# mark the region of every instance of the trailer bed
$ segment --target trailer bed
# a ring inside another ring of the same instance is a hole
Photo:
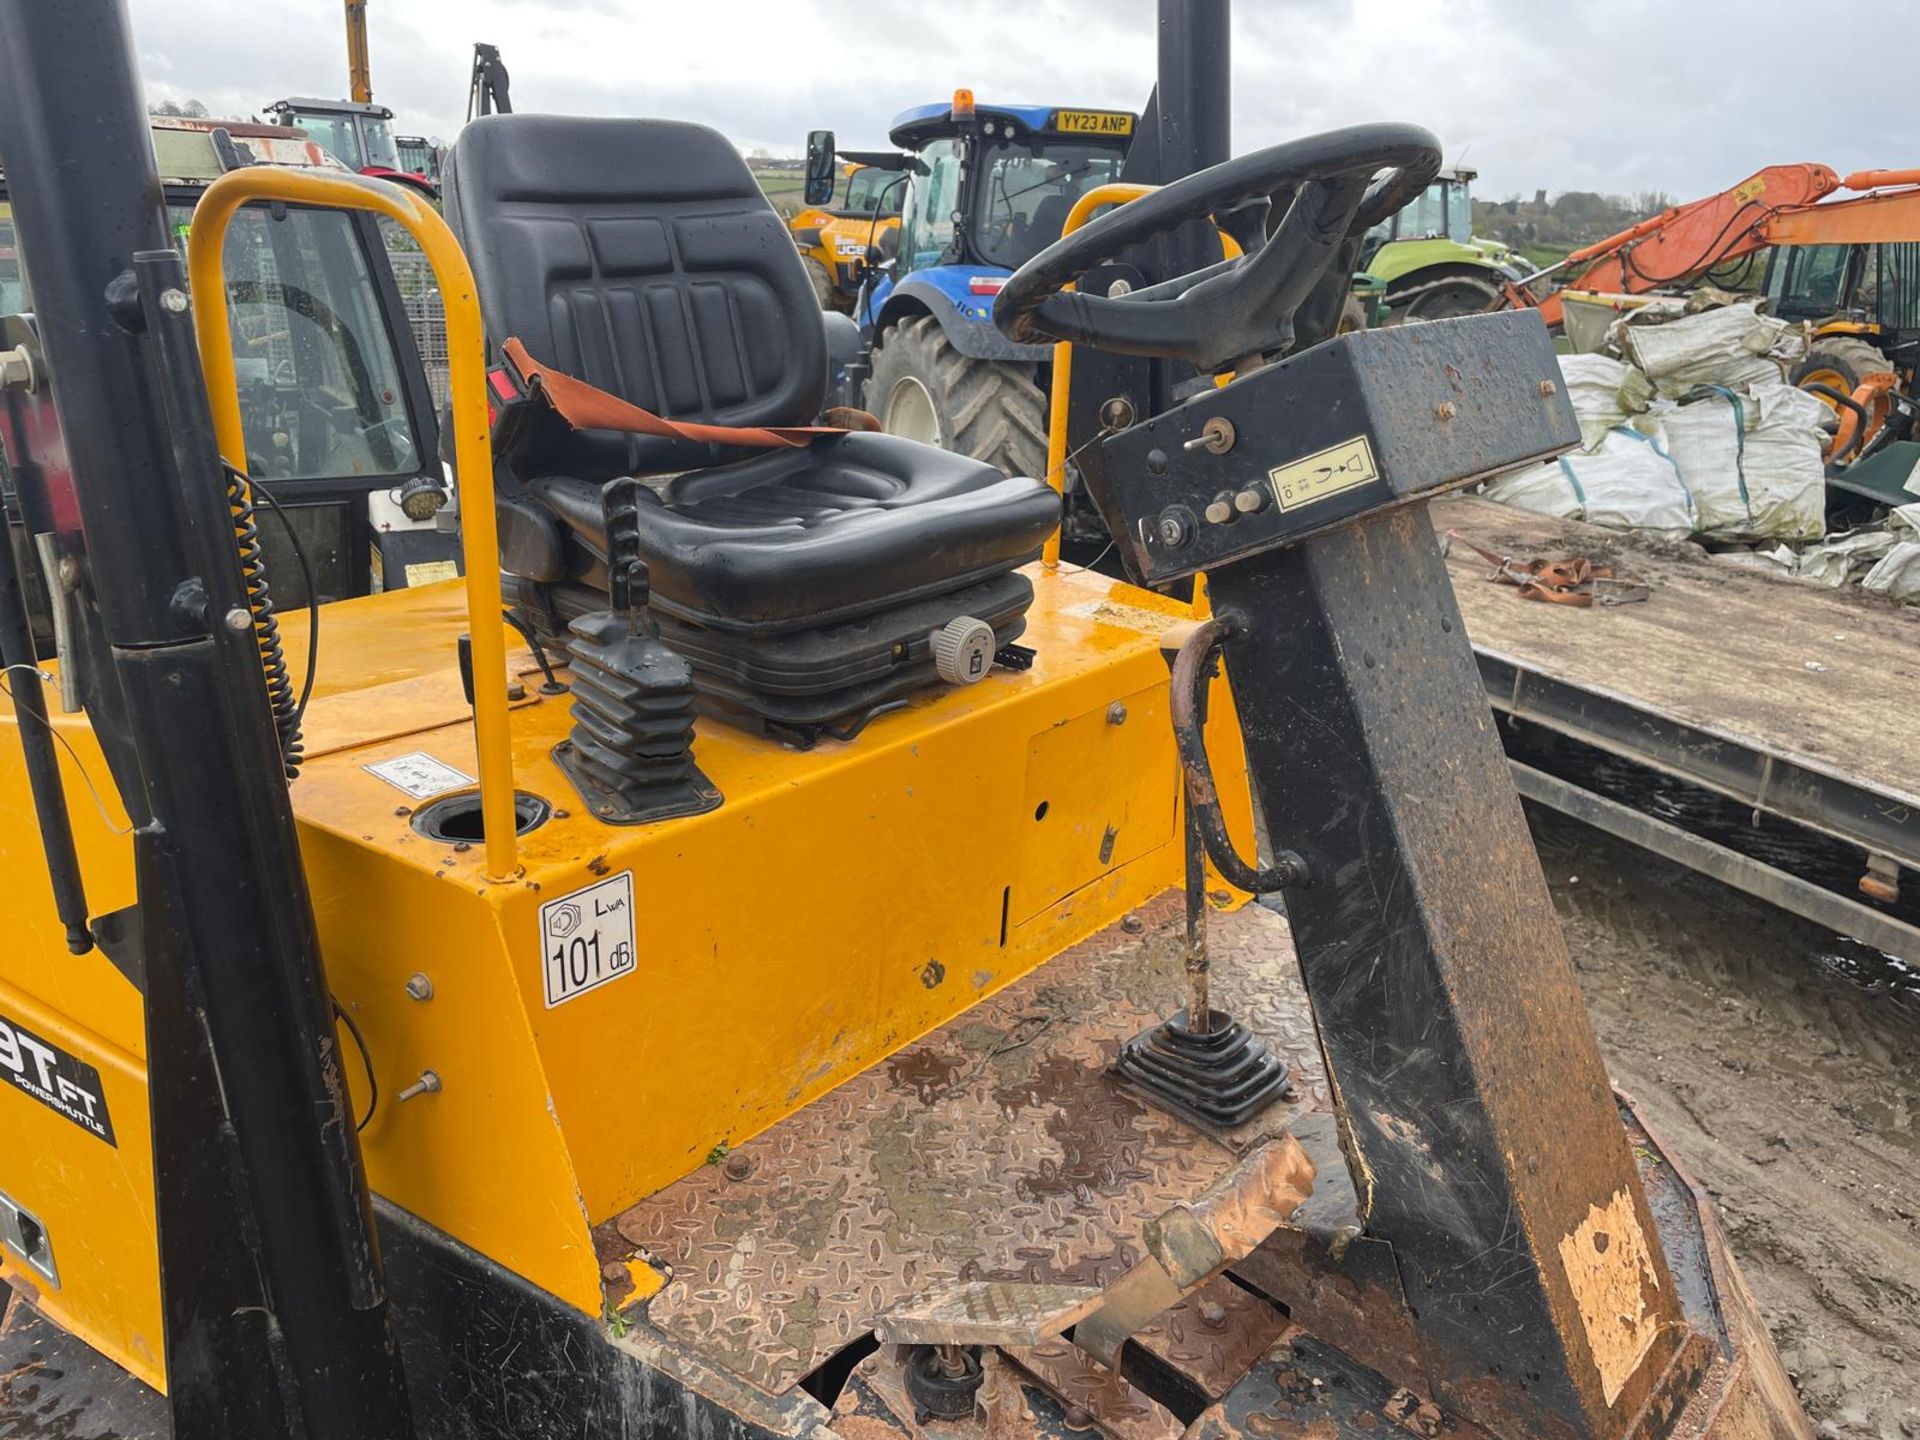
[[[1434,501],[1431,519],[1445,540],[1456,595],[1492,704],[1510,723],[1503,726],[1522,792],[1882,948],[1920,956],[1913,878],[1899,901],[1873,900],[1858,890],[1858,878],[1920,869],[1920,731],[1904,698],[1920,694],[1920,612],[1851,587],[1830,590],[1711,560],[1699,547],[1537,515],[1467,494]],[[1520,559],[1583,555],[1647,584],[1645,601],[1582,608],[1522,600],[1512,586],[1488,581],[1493,567],[1469,546]],[[1531,727],[1543,729],[1572,747],[1638,766],[1682,787],[1671,794],[1655,788],[1629,802],[1550,764],[1515,739]],[[1738,806],[1751,816],[1751,837],[1738,826],[1677,824],[1674,795],[1692,788]],[[1778,835],[1787,826],[1813,835],[1828,873],[1851,846],[1859,872],[1845,881],[1793,864]]]

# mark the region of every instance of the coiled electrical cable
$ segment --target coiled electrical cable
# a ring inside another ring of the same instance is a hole
[[[265,678],[287,779],[297,778],[304,756],[300,725],[313,684],[317,642],[317,597],[313,594],[311,571],[289,518],[276,500],[263,486],[257,490],[279,514],[306,580],[313,631],[310,642],[304,686],[296,698],[281,636],[278,615],[272,599],[254,497],[256,483],[230,464],[226,468],[227,495],[248,608]]]

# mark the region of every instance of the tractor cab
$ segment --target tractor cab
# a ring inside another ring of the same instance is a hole
[[[898,231],[883,233],[867,254],[852,307],[865,344],[864,403],[888,432],[981,459],[1012,476],[1045,474],[1050,345],[1010,343],[991,323],[992,300],[1013,272],[1058,239],[1076,201],[1093,188],[1119,179],[1139,119],[1132,112],[1029,105],[983,105],[963,88],[950,101],[916,107],[896,117],[889,137],[901,153],[891,163],[906,174]],[[831,132],[810,136],[810,154],[833,155]]]
[[[378,104],[296,97],[278,100],[266,107],[276,125],[297,129],[348,168],[356,172],[407,184],[430,196],[434,193],[434,181],[416,164],[412,169],[403,159],[391,125],[393,114],[389,108]]]
[[[1461,244],[1469,244],[1471,237],[1471,206],[1470,183],[1476,172],[1455,170],[1443,172],[1407,206],[1372,229],[1368,238],[1400,240],[1445,239]]]
[[[1520,278],[1507,245],[1474,236],[1471,185],[1477,171],[1457,167],[1441,171],[1417,198],[1368,230],[1362,251],[1361,265],[1387,288],[1387,303],[1394,319],[1433,320],[1482,311],[1498,298],[1503,283]]]
[[[399,167],[402,172],[423,175],[436,187],[439,183],[441,166],[445,147],[437,140],[422,136],[401,135],[394,139],[399,158]]]
[[[1011,273],[1058,239],[1075,199],[1095,186],[1117,180],[1138,118],[1131,113],[1036,106],[976,105],[970,92],[961,89],[951,103],[919,106],[897,117],[889,135],[894,145],[911,155],[897,258],[880,272],[864,297],[862,324],[876,326],[897,288],[911,280],[941,293],[963,317],[988,323],[991,299]]]
[[[1913,398],[1916,367],[1920,365],[1920,241],[1898,239],[1880,242],[1847,242],[1775,246],[1769,253],[1762,286],[1777,316],[1809,325],[1813,343],[1792,372],[1793,383],[1815,393],[1836,413],[1836,433],[1827,450],[1830,516],[1835,523],[1867,523],[1888,507],[1911,503],[1908,479],[1920,461],[1920,410]]]

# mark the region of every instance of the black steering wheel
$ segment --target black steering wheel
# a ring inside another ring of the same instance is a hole
[[[1270,147],[1209,168],[1113,209],[1047,248],[1020,268],[997,295],[994,323],[1011,341],[1028,344],[1061,339],[1117,353],[1186,360],[1205,373],[1246,368],[1255,358],[1291,348],[1294,313],[1320,283],[1347,239],[1399,210],[1429,185],[1443,158],[1438,139],[1422,127],[1381,123],[1349,127]],[[1064,289],[1091,269],[1134,246],[1198,219],[1229,216],[1258,202],[1270,202],[1270,214],[1280,217],[1263,245],[1238,258],[1123,296],[1101,296]]]

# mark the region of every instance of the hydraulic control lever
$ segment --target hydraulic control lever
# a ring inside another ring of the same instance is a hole
[[[1424,504],[1428,497],[1573,446],[1579,434],[1539,317],[1516,311],[1344,336],[1295,352],[1294,310],[1355,253],[1355,234],[1425,186],[1440,160],[1433,137],[1410,126],[1366,126],[1274,147],[1189,177],[1096,219],[1023,267],[997,297],[996,319],[1008,336],[1183,358],[1238,378],[1105,436],[1082,456],[1082,473],[1134,580],[1160,586],[1205,570],[1214,617],[1187,663],[1224,659],[1257,803],[1280,852],[1264,870],[1234,856],[1239,884],[1286,887],[1287,911],[1368,1236],[1391,1244],[1436,1399],[1456,1413],[1505,1430],[1619,1440],[1641,1408],[1686,1380],[1676,1357],[1688,1334]],[[1127,297],[1081,295],[1062,288],[1120,249],[1258,194],[1288,198],[1265,246],[1236,261]],[[1192,811],[1204,823],[1206,796],[1183,745]],[[1634,1298],[1594,1308],[1597,1294]],[[1605,1247],[1580,1242],[1603,1227]]]
[[[1231,883],[1258,894],[1307,883],[1305,863],[1288,851],[1264,868],[1256,868],[1240,858],[1225,827],[1205,746],[1206,706],[1221,647],[1219,622],[1208,620],[1164,639],[1162,648],[1171,647],[1171,709],[1186,798],[1182,814],[1185,855],[1184,967],[1187,991],[1185,1009],[1123,1043],[1114,1068],[1117,1075],[1158,1103],[1206,1127],[1226,1131],[1249,1120],[1288,1091],[1289,1068],[1251,1029],[1213,1001],[1207,931],[1209,907],[1207,860]]]
[[[650,611],[649,571],[638,549],[639,509],[651,499],[640,481],[628,477],[608,485],[605,500],[608,541],[609,608],[578,617],[570,624],[569,655],[573,674],[570,735],[554,748],[553,757],[597,820],[610,825],[635,825],[706,812],[721,805],[722,795],[693,760],[696,699],[690,662],[667,646]]]

